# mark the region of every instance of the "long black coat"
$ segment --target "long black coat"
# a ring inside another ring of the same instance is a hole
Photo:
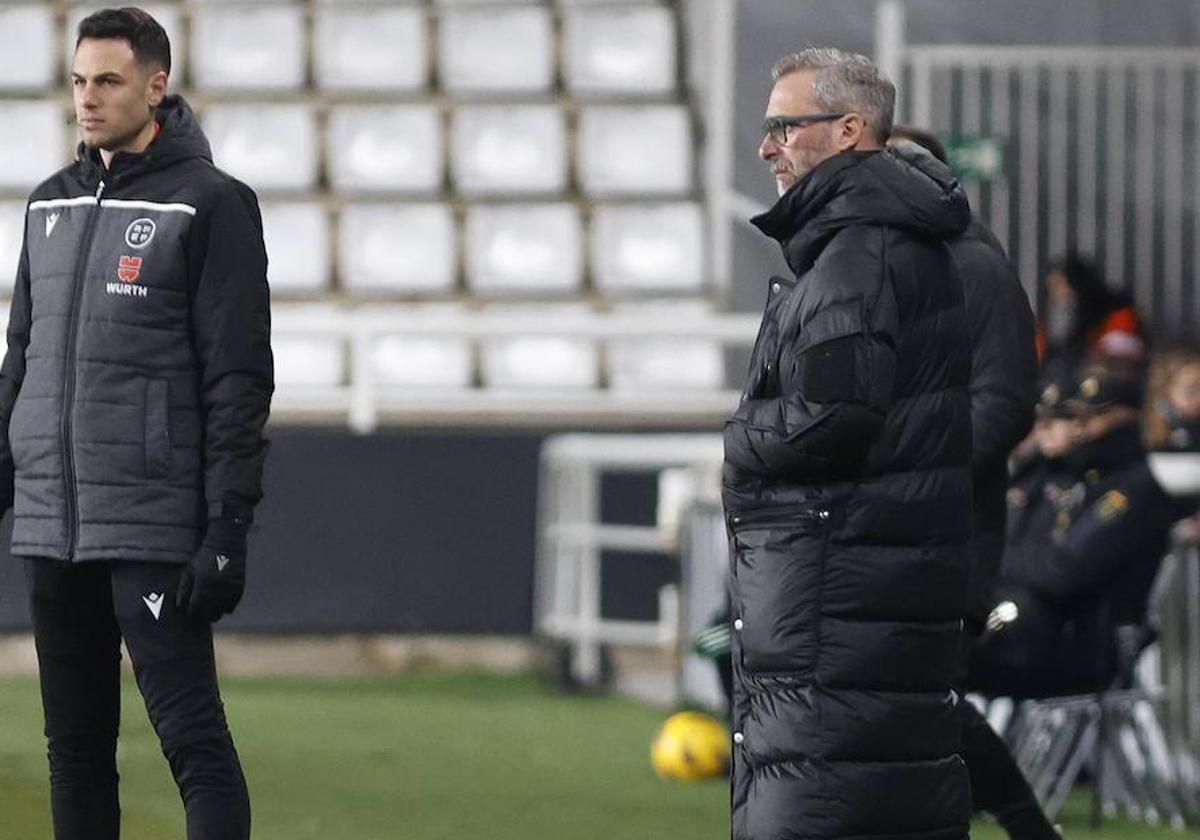
[[[967,577],[971,512],[970,349],[962,292],[945,242],[961,234],[970,220],[967,201],[948,170],[932,160],[906,164],[889,152],[848,152],[822,162],[754,223],[781,243],[796,280],[774,279],[742,403],[725,428],[725,501],[733,546],[730,585],[734,624],[734,754],[732,802],[734,840],[798,840],[804,838],[960,840],[967,836],[971,802],[966,768],[958,753],[959,724],[951,685],[958,657]]]

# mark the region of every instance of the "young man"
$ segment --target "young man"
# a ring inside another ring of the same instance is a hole
[[[80,23],[71,79],[82,140],[76,161],[38,186],[30,199],[0,381],[0,504],[14,506],[13,554],[27,559],[49,753],[53,820],[56,840],[114,840],[120,834],[115,754],[119,719],[119,643],[125,641],[143,699],[185,803],[188,840],[239,840],[250,835],[247,789],[218,694],[210,624],[236,607],[244,585],[247,532],[258,500],[266,444],[263,435],[273,384],[266,260],[257,201],[249,188],[214,168],[207,143],[185,101],[167,94],[170,47],[162,26],[138,8],[98,11]]]
[[[967,772],[959,752],[959,722],[953,690],[967,583],[971,508],[970,345],[961,287],[947,243],[961,235],[970,221],[969,202],[948,170],[928,156],[911,163],[881,149],[892,128],[895,89],[868,59],[831,49],[808,49],[776,64],[759,154],[771,166],[781,198],[754,225],[779,242],[795,279],[773,279],[742,402],[725,428],[724,497],[733,546],[730,586],[734,635],[733,840],[892,838],[966,840],[971,809]]]

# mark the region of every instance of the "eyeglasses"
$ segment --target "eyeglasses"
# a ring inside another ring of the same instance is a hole
[[[779,116],[769,117],[764,120],[762,126],[764,136],[769,136],[777,143],[784,145],[788,142],[787,131],[788,127],[796,127],[841,118],[847,113],[839,113],[823,112],[812,114],[793,116]]]

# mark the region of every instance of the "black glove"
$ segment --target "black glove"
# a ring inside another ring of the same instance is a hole
[[[182,572],[176,596],[176,606],[193,618],[213,622],[236,608],[244,591],[246,568],[248,521],[231,518],[217,518],[211,520],[200,548]]]

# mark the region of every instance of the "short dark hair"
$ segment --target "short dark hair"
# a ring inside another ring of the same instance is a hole
[[[122,39],[129,43],[136,59],[142,66],[157,68],[169,73],[171,68],[171,53],[169,39],[163,27],[150,15],[142,9],[134,7],[102,9],[84,18],[79,24],[76,48],[85,39]]]
[[[907,140],[913,142],[927,150],[937,159],[943,163],[948,163],[947,154],[943,144],[933,133],[913,126],[903,125],[894,125],[891,137],[898,140]]]

